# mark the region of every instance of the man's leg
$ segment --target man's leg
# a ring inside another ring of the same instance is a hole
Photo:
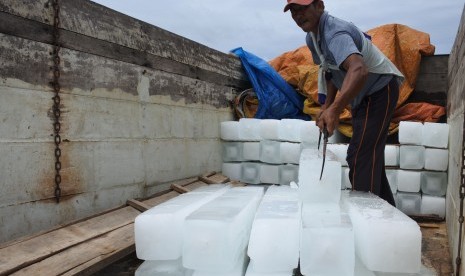
[[[396,80],[392,80],[386,87],[374,94],[366,97],[357,109],[352,111],[353,135],[348,150],[347,159],[350,169],[349,176],[353,190],[364,191],[371,192],[381,197],[393,205],[396,205],[385,174],[384,161],[384,152],[390,120],[395,108],[399,94],[398,86]]]

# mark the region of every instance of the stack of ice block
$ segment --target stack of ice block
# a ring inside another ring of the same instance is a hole
[[[195,270],[195,275],[231,275],[237,271],[245,270],[246,262],[246,250],[249,240],[252,223],[258,206],[263,195],[263,187],[235,187],[216,198],[205,204],[193,212],[185,218],[182,252],[182,258],[183,266],[190,269]]]
[[[248,118],[243,118],[238,121],[227,121],[221,123],[221,134],[223,154],[223,164],[222,173],[233,180],[238,180],[250,184],[272,184],[289,185],[290,182],[297,181],[300,154],[303,146],[309,146],[316,147],[318,139],[319,131],[314,122],[306,121],[295,119],[284,119],[280,120],[268,119],[263,120]]]
[[[355,248],[356,254],[365,267],[372,271],[392,273],[419,273],[421,264],[421,232],[417,223],[397,209],[378,197],[369,193],[345,191],[342,195],[342,203],[344,207],[348,212],[352,222],[355,236]]]
[[[399,158],[400,160],[399,165],[400,169],[395,170],[397,181],[397,189],[396,200],[398,208],[408,215],[433,215],[445,218],[445,198],[447,186],[448,152],[449,125],[442,123],[431,123],[411,122],[401,121],[399,127],[399,141],[400,145]]]
[[[186,194],[180,195],[148,210],[137,216],[135,220],[135,239],[137,258],[149,261],[142,267],[140,272],[145,271],[186,271],[180,264],[182,253],[182,239],[183,235],[185,218],[191,213],[201,206],[218,197],[230,189],[231,185],[220,184],[216,184],[198,188]]]
[[[251,258],[249,271],[253,271],[256,273],[272,273],[284,273],[284,275],[292,275],[293,270],[298,267],[299,255],[299,245],[301,218],[301,205],[298,198],[297,190],[293,189],[288,186],[270,186],[264,196],[256,213],[251,232],[248,249],[248,256]]]

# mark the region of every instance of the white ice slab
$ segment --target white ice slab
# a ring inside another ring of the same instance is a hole
[[[281,142],[280,147],[280,151],[281,163],[286,164],[299,164],[300,155],[301,151],[301,147],[300,143]]]
[[[260,164],[260,183],[273,184],[279,184],[279,165],[265,164]]]
[[[259,184],[260,182],[260,173],[261,165],[260,163],[250,162],[242,162],[241,171],[241,175],[240,180],[245,183],[252,184]]]
[[[248,255],[254,263],[254,270],[260,272],[290,271],[298,266],[299,256],[299,243],[301,219],[301,205],[298,199],[297,191],[287,186],[280,187],[276,186],[270,186],[262,200],[256,213],[251,232],[248,248]]]
[[[398,170],[394,169],[386,169],[386,176],[388,180],[391,189],[391,193],[396,194],[398,190]]]
[[[445,171],[448,169],[449,153],[448,149],[439,149],[427,148],[425,151],[425,164],[424,168],[427,170],[440,171]]]
[[[277,141],[268,140],[264,140],[260,142],[260,161],[265,163],[276,164],[281,164],[281,142]]]
[[[378,276],[438,276],[438,274],[434,271],[433,270],[428,268],[422,264],[419,273],[391,273],[375,272],[375,275]]]
[[[315,121],[304,121],[302,124],[301,128],[300,137],[301,142],[304,143],[311,145],[317,145],[320,131],[318,127],[316,126]]]
[[[254,268],[253,261],[251,261],[247,269],[245,276],[292,276],[294,275],[293,271],[271,272],[267,272],[263,273],[255,271]]]
[[[258,141],[262,140],[259,130],[260,128],[260,119],[250,118],[241,118],[239,121],[239,135],[240,141]]]
[[[304,149],[301,155],[299,170],[299,193],[301,201],[308,203],[338,203],[340,199],[341,189],[341,162],[335,161],[334,156],[329,150],[327,154],[323,174],[320,181],[320,177],[323,160],[321,154],[316,150],[308,149]]]
[[[356,253],[365,266],[372,271],[417,273],[420,271],[421,259],[421,232],[417,223],[382,199],[370,193],[358,192],[344,192],[341,200],[348,211],[354,228]]]
[[[297,182],[298,180],[299,165],[289,164],[285,164],[287,165],[280,165],[279,168],[279,184],[282,185],[290,185],[291,182]]]
[[[279,140],[278,130],[280,122],[280,120],[272,119],[264,119],[260,121],[259,127],[259,131],[260,135],[263,140]]]
[[[192,275],[193,276],[220,276],[218,275],[225,276],[242,276],[245,274],[247,267],[249,263],[249,259],[245,251],[241,255],[239,262],[235,265],[233,269],[228,271],[223,270],[213,271],[209,271],[195,270]]]
[[[175,260],[181,257],[182,249],[182,237],[185,217],[204,204],[226,192],[229,188],[223,188],[217,187],[219,189],[208,191],[182,194],[150,209],[137,216],[135,220],[135,238],[137,258],[144,260]]]
[[[446,217],[445,216],[445,197],[441,197],[431,196],[423,194],[422,196],[421,203],[421,214],[426,215],[436,215],[442,218]]]
[[[326,149],[332,152],[336,155],[337,161],[339,161],[340,162],[342,166],[348,166],[346,159],[347,157],[348,144],[328,144]]]
[[[232,188],[222,195],[199,208],[188,216],[185,221],[182,256],[183,256],[183,266],[191,269],[211,272],[220,271],[231,271],[239,261],[248,244],[252,222],[257,208],[263,194],[263,187],[254,187],[244,187]]]
[[[401,121],[399,125],[399,133],[398,135],[399,143],[402,144],[421,145],[423,140],[422,134],[423,130],[423,125],[421,122]]]
[[[280,122],[278,129],[278,133],[280,141],[297,142],[301,142],[301,129],[305,121],[297,119],[282,119]]]
[[[376,274],[372,271],[367,269],[363,263],[356,255],[355,262],[355,269],[354,276],[376,276]]]
[[[441,172],[423,171],[422,174],[422,179],[421,190],[423,194],[425,194],[435,196],[445,196],[446,194],[448,181],[446,172]]]
[[[415,193],[420,192],[421,182],[421,171],[398,170],[397,173],[397,190],[403,192],[410,192]]]
[[[223,142],[222,145],[222,150],[223,148],[222,154],[224,163],[225,162],[230,162],[243,161],[242,152],[243,154],[243,143],[241,142]]]
[[[220,135],[221,139],[228,141],[238,141],[240,140],[239,135],[239,122],[237,121],[224,121],[226,122],[221,122],[220,127]]]
[[[232,180],[240,180],[241,178],[241,174],[242,164],[240,163],[227,163],[227,162],[222,164],[222,174],[226,176]]]
[[[350,169],[347,167],[341,167],[341,189],[350,189],[352,188],[352,184],[351,184],[349,175]]]
[[[162,261],[145,261],[139,266],[135,272],[135,276],[188,276],[192,275],[193,271],[185,268],[182,265],[181,258],[176,260]]]
[[[419,193],[397,192],[397,199],[396,204],[397,208],[407,215],[419,215],[421,212],[421,194]]]
[[[400,148],[400,152],[399,156],[400,162],[400,168],[403,169],[423,169],[425,164],[425,148],[422,146],[415,146],[401,145]]]
[[[260,143],[258,142],[243,142],[242,152],[242,156],[243,160],[248,161],[259,161],[260,159]]]
[[[425,122],[423,127],[422,144],[427,147],[442,148],[448,148],[449,130],[449,125],[445,123],[433,123]]]
[[[342,212],[338,204],[329,205],[327,204],[304,204],[302,208],[302,227],[300,251],[300,269],[303,275],[341,275],[350,276],[354,275],[355,259],[354,232],[348,213]]]
[[[387,145],[386,144],[384,154],[385,152],[385,166],[393,166],[398,167],[399,165],[399,146],[397,145]]]

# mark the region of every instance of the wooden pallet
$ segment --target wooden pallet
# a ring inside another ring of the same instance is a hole
[[[53,230],[19,240],[0,247],[0,275],[89,275],[130,254],[135,252],[134,229],[134,221],[137,215],[150,208],[190,190],[213,183],[225,183],[229,181],[227,177],[213,172],[198,177],[172,183],[170,190],[158,194],[148,199],[142,201],[133,199],[127,201],[127,205]]]

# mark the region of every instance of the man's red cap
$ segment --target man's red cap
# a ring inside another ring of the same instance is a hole
[[[287,4],[284,9],[284,12],[287,12],[289,9],[291,4],[305,5],[309,5],[315,0],[287,0]]]

